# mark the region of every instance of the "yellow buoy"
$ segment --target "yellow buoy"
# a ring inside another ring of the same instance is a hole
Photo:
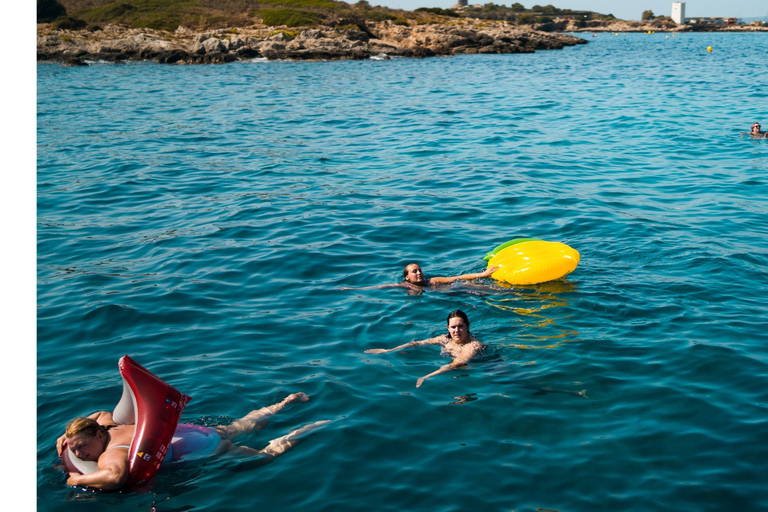
[[[708,46],[707,49],[708,52],[712,52],[713,49],[712,46]]]
[[[558,242],[536,241],[528,241],[512,245],[496,253],[488,262],[488,267],[500,266],[491,276],[494,279],[516,285],[536,284],[558,279],[572,272],[579,263],[580,257],[578,251],[564,244]]]

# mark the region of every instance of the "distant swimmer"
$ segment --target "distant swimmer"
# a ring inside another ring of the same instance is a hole
[[[751,130],[748,134],[753,138],[768,138],[768,132],[762,132],[761,129],[761,125],[756,122],[751,125]]]
[[[440,345],[443,354],[450,355],[454,360],[450,363],[442,366],[437,370],[418,379],[416,383],[417,388],[421,386],[426,379],[458,368],[466,364],[485,349],[487,345],[476,339],[469,331],[470,323],[466,314],[460,310],[454,310],[448,316],[447,323],[448,333],[436,337],[418,341],[414,341],[389,349],[369,349],[364,353],[375,354],[380,354],[417,346],[428,345]]]
[[[416,292],[421,292],[425,288],[433,288],[448,284],[462,280],[472,280],[489,277],[498,269],[497,265],[482,272],[449,277],[434,277],[426,279],[420,266],[414,262],[405,267],[403,272],[404,282],[357,288],[344,287],[343,290],[356,289],[360,290],[369,289],[377,289],[397,287],[404,288]]]
[[[100,411],[85,417],[79,417],[69,423],[64,434],[57,439],[56,448],[60,456],[66,445],[78,459],[98,462],[98,470],[87,474],[70,474],[66,484],[105,490],[119,490],[125,483],[129,475],[129,451],[136,429],[136,424],[116,425],[110,412]],[[270,442],[266,447],[260,450],[234,444],[232,440],[239,436],[262,429],[267,423],[267,418],[291,403],[308,401],[309,397],[303,393],[295,393],[276,404],[256,410],[228,425],[209,427],[179,424],[165,460],[184,460],[185,456],[200,457],[230,452],[263,456],[259,463],[266,464],[298,443],[298,437],[315,427],[328,422],[321,421],[306,425]]]

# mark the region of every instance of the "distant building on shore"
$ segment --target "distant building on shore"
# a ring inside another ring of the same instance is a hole
[[[673,21],[679,25],[685,24],[685,2],[672,2],[671,7],[671,17]]]

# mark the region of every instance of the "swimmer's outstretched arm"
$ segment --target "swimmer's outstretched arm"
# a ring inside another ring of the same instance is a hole
[[[424,340],[418,341],[415,340],[404,344],[399,346],[388,349],[371,349],[365,350],[365,353],[374,354],[379,354],[391,352],[396,351],[407,348],[423,345],[438,344],[439,337],[435,337]]]
[[[392,283],[388,284],[378,285],[363,287],[341,287],[340,290],[360,290],[381,289],[399,287],[408,287],[403,283]]]
[[[67,485],[72,486],[79,486],[105,490],[115,490],[121,488],[125,483],[129,475],[128,466],[128,448],[115,448],[105,451],[100,457],[98,461],[98,470],[86,475],[71,473],[67,481]]]
[[[416,386],[417,388],[421,386],[426,379],[452,370],[460,366],[452,362],[448,364],[442,366],[437,370],[431,373],[417,379]]]
[[[437,370],[429,374],[419,378],[416,383],[417,388],[421,386],[426,379],[455,369],[465,365],[470,361],[479,350],[472,347],[473,346],[468,346],[450,363],[442,366]]]
[[[500,267],[495,266],[491,267],[484,271],[479,273],[473,273],[450,277],[433,277],[428,280],[432,284],[445,284],[460,280],[472,280],[482,278],[489,277]]]

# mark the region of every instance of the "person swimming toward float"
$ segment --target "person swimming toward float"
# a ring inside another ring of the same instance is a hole
[[[398,287],[407,289],[412,292],[420,293],[426,288],[436,288],[451,284],[458,281],[469,281],[489,277],[499,268],[494,266],[482,272],[465,274],[456,276],[444,277],[436,277],[426,278],[421,267],[416,263],[411,263],[406,265],[403,271],[403,282],[356,288],[348,287],[342,287],[341,290],[356,290],[379,289]]]
[[[447,323],[448,334],[438,336],[419,341],[412,341],[390,349],[367,349],[364,353],[373,354],[381,354],[418,346],[431,345],[440,345],[442,353],[453,358],[452,362],[442,366],[437,370],[417,379],[416,388],[421,387],[425,380],[440,374],[445,373],[463,366],[479,355],[486,349],[487,345],[475,338],[470,331],[470,323],[466,314],[460,310],[455,310],[448,314]]]
[[[243,417],[227,425],[204,426],[178,423],[178,417],[189,398],[163,382],[125,355],[119,362],[124,381],[124,397],[113,412],[99,411],[88,416],[75,418],[66,426],[65,433],[57,439],[56,449],[68,474],[67,485],[111,491],[137,488],[146,483],[162,464],[197,459],[229,453],[259,457],[258,462],[263,465],[270,462],[296,445],[302,435],[329,421],[327,420],[311,423],[273,440],[260,450],[233,443],[233,439],[261,429],[268,423],[268,418],[291,404],[309,401],[309,397],[304,393],[293,393],[278,403],[252,411]],[[133,391],[148,395],[155,393],[160,399],[156,402],[164,405],[152,406],[152,396],[134,396]],[[135,371],[143,381],[136,387],[130,375],[129,370]],[[138,403],[139,411],[133,410]]]

